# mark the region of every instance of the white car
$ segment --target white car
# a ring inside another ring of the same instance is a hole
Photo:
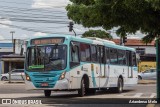
[[[24,81],[25,78],[24,69],[15,69],[11,71],[10,70],[11,74],[11,81],[14,80]],[[1,75],[1,81],[5,81],[9,80],[9,72],[8,73],[2,74]]]
[[[138,73],[138,79],[140,80],[144,79],[149,80],[156,80],[157,76],[156,77],[157,72],[156,74],[156,69],[155,68],[151,68],[148,70],[143,71],[145,72]]]

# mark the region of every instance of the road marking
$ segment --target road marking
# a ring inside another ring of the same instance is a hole
[[[148,98],[154,98],[156,95],[156,93],[152,93],[150,97]]]
[[[141,97],[142,94],[143,96],[143,93],[137,93],[132,97],[137,98]]]

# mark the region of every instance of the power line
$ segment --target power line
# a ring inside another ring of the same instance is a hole
[[[37,20],[37,18],[41,19],[45,19],[54,20],[52,19],[57,20],[68,19],[68,17],[60,17],[54,16],[50,17],[40,16],[34,16],[32,15],[30,16],[26,14],[24,15],[15,14],[17,15],[13,14],[12,16],[12,14],[2,13],[0,11],[0,15],[5,17],[9,17],[18,18],[16,17],[21,18],[25,18],[23,17],[28,18],[36,18]]]
[[[66,16],[67,12],[55,11],[56,10],[48,11],[42,11],[42,9],[36,10],[38,11],[33,11],[32,9],[32,11],[27,9],[23,10],[25,9],[22,10],[21,8],[19,9],[20,8],[15,9],[9,8],[5,8],[1,7],[1,9],[0,7],[1,11],[8,12],[23,13],[33,13],[34,15],[34,13],[38,14],[36,13],[41,14],[62,14],[60,15],[65,14]]]
[[[46,9],[40,9],[42,8],[38,9],[29,8],[25,8],[19,7],[21,8],[10,6],[6,6],[0,5],[1,9],[6,9],[19,11],[23,11],[30,12],[28,11],[35,12],[53,12],[62,13],[66,13],[66,12],[59,10],[61,9],[56,10],[50,9],[52,10]]]
[[[28,19],[24,18],[26,19],[14,18],[9,18],[9,20],[13,21],[22,22],[26,22],[39,23],[47,23],[54,24],[52,23],[59,24],[67,24],[70,22],[68,21],[58,21],[50,20],[46,20],[32,19]],[[0,19],[7,19],[8,21],[8,18],[1,17]]]
[[[10,2],[6,1],[8,2],[1,0],[0,1],[3,1],[1,2],[5,3],[18,4],[28,5],[32,5],[29,3],[24,3],[20,2],[22,3],[18,2]],[[49,6],[55,8],[61,8],[66,6],[58,6],[48,5],[44,4],[46,5],[38,4],[40,6]]]
[[[6,14],[10,13],[11,14],[15,14],[20,15],[18,14],[23,15],[34,16],[38,16],[39,15],[45,17],[43,16],[48,17],[67,17],[67,14],[63,14],[51,13],[47,14],[45,13],[37,14],[39,13],[35,13],[21,12],[16,11],[8,10],[10,11],[6,10],[1,10],[0,8],[1,11],[0,12],[4,14],[5,13]]]
[[[8,26],[13,28],[17,28],[23,30],[35,32],[38,32],[52,34],[64,34],[64,31],[63,33],[59,32],[55,32],[45,31],[33,29],[20,26],[13,25],[9,24],[0,23],[2,25]],[[67,34],[67,33],[66,32],[66,34]]]

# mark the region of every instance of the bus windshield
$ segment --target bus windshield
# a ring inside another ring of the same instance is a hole
[[[47,46],[38,46],[30,47],[27,49],[26,68],[29,71],[45,71],[58,70],[62,70],[66,68],[66,64],[67,46],[65,45],[49,45]]]

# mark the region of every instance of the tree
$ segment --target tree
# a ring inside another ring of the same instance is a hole
[[[146,42],[151,42],[156,36],[157,40],[156,44],[157,50],[157,98],[160,99],[160,48],[160,0],[70,0],[73,4],[67,6],[66,8],[68,12],[67,14],[69,18],[73,20],[76,23],[81,24],[85,27],[101,27],[105,29],[105,30],[109,30],[113,28],[114,27],[118,27],[118,29],[116,33],[121,36],[125,36],[128,33],[134,33],[139,30],[147,35],[142,39]]]
[[[100,38],[109,39],[109,40],[113,38],[112,37],[109,33],[104,32],[106,31],[98,30],[88,30],[90,31],[86,31],[82,36],[83,37],[96,37]]]
[[[73,3],[67,6],[66,9],[68,11],[67,16],[68,14],[69,19],[71,19],[76,23],[81,24],[85,27],[101,27],[106,30],[110,30],[114,27],[118,27],[117,34],[118,35],[124,37],[122,36],[126,36],[127,33],[133,34],[137,31],[139,30],[147,35],[144,39],[145,42],[151,42],[155,37],[159,37],[160,31],[160,1],[158,0],[69,0]]]

